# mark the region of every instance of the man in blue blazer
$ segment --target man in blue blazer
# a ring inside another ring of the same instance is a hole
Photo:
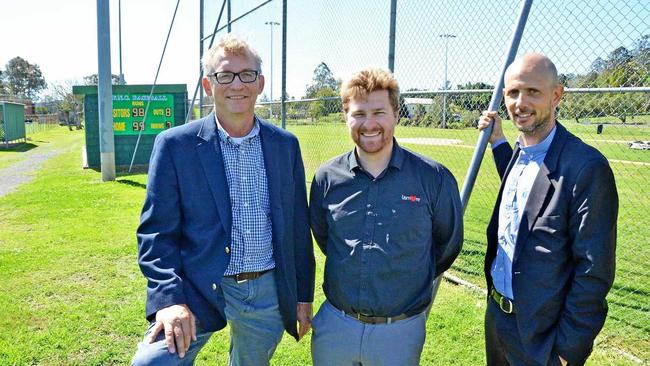
[[[485,261],[485,271],[489,295],[485,321],[487,365],[583,365],[591,352],[594,340],[603,326],[607,313],[606,296],[613,283],[615,268],[616,227],[618,208],[618,198],[614,177],[606,158],[594,148],[587,145],[557,122],[555,113],[564,91],[558,80],[556,68],[548,58],[539,54],[527,54],[514,62],[506,71],[504,94],[506,110],[520,133],[514,151],[504,138],[499,117],[496,112],[485,112],[478,127],[484,129],[494,120],[494,128],[490,138],[497,169],[502,181],[497,200],[487,232],[488,246]]]
[[[245,42],[228,35],[208,51],[203,61],[204,69],[203,87],[214,99],[214,112],[202,119],[164,132],[157,137],[150,162],[146,197],[137,231],[139,264],[147,282],[146,316],[151,323],[131,363],[138,365],[191,364],[212,333],[229,325],[231,338],[229,365],[267,365],[285,330],[298,340],[310,329],[314,284],[314,257],[308,221],[304,169],[297,139],[293,135],[254,116],[256,97],[264,88],[260,56]]]

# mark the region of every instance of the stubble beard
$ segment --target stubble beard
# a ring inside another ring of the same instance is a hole
[[[528,126],[522,126],[516,123],[514,124],[520,132],[526,136],[531,137],[537,136],[539,134],[545,132],[547,128],[551,122],[551,113],[549,112],[544,115],[539,115],[536,111],[535,116],[537,117],[532,125]]]

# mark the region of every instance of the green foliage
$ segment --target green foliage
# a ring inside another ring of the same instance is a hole
[[[267,120],[271,118],[271,109],[269,105],[264,105],[260,107],[255,107],[255,114],[259,117]]]
[[[340,82],[335,79],[332,72],[325,62],[321,62],[315,69],[313,74],[312,83],[307,86],[305,93],[305,98],[316,98],[319,91],[327,88],[336,92],[338,92],[340,88]]]
[[[4,81],[4,77],[3,72],[4,71],[0,70],[0,95],[4,95],[8,94],[8,90]]]
[[[83,77],[84,83],[86,85],[98,85],[98,74],[93,74]],[[111,81],[112,85],[118,85],[120,81],[119,75],[111,74]]]
[[[310,103],[308,110],[308,114],[313,120],[316,118],[328,115],[329,113],[333,113],[340,112],[342,107],[340,101],[337,97],[338,95],[336,91],[328,87],[323,87],[317,91],[314,97],[320,99]],[[322,98],[333,98],[331,99],[323,100]]]
[[[633,49],[628,49],[621,46],[612,51],[606,59],[598,58],[592,62],[590,71],[582,75],[559,75],[560,81],[566,86],[576,88],[615,87],[645,87],[650,86],[650,34],[646,34],[637,40]],[[578,95],[566,95],[560,107],[564,115],[577,121],[581,119],[609,115],[617,118],[624,123],[630,115],[650,113],[650,105],[647,101],[647,96],[642,93],[609,93],[582,96]]]
[[[468,90],[475,89],[473,90],[487,89],[491,91],[479,94],[475,93],[469,94],[451,94],[447,101],[458,106],[463,110],[472,111],[479,111],[481,112],[488,109],[492,91],[495,86],[482,82],[471,83],[469,82],[462,85],[457,85],[457,88],[461,90]]]
[[[32,99],[36,96],[38,92],[45,88],[47,85],[41,71],[39,66],[35,64],[31,64],[26,60],[18,56],[8,61],[5,71],[3,73],[3,78],[6,84],[5,87],[9,93],[20,97]]]

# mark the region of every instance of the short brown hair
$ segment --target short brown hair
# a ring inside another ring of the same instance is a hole
[[[209,75],[214,73],[217,65],[225,55],[245,56],[252,60],[256,65],[257,69],[261,74],[261,67],[262,61],[260,55],[247,42],[232,35],[228,34],[219,40],[217,44],[210,48],[203,57],[202,62],[204,75]]]
[[[376,68],[366,68],[356,73],[342,85],[340,95],[342,100],[344,112],[347,113],[350,100],[354,98],[365,98],[369,94],[375,91],[382,90],[388,90],[389,98],[394,111],[397,115],[399,108],[399,87],[397,82],[392,73],[382,69]]]

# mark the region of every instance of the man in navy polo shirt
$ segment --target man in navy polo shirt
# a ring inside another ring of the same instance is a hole
[[[310,214],[312,231],[319,247],[326,256],[324,290],[327,299],[313,320],[312,353],[314,365],[418,365],[425,338],[426,310],[431,302],[433,279],[449,268],[460,251],[463,238],[462,208],[455,179],[445,167],[434,161],[401,148],[393,137],[399,114],[399,87],[392,74],[381,69],[365,69],[356,74],[342,86],[341,94],[347,126],[356,148],[325,163],[316,173],[311,186]]]

